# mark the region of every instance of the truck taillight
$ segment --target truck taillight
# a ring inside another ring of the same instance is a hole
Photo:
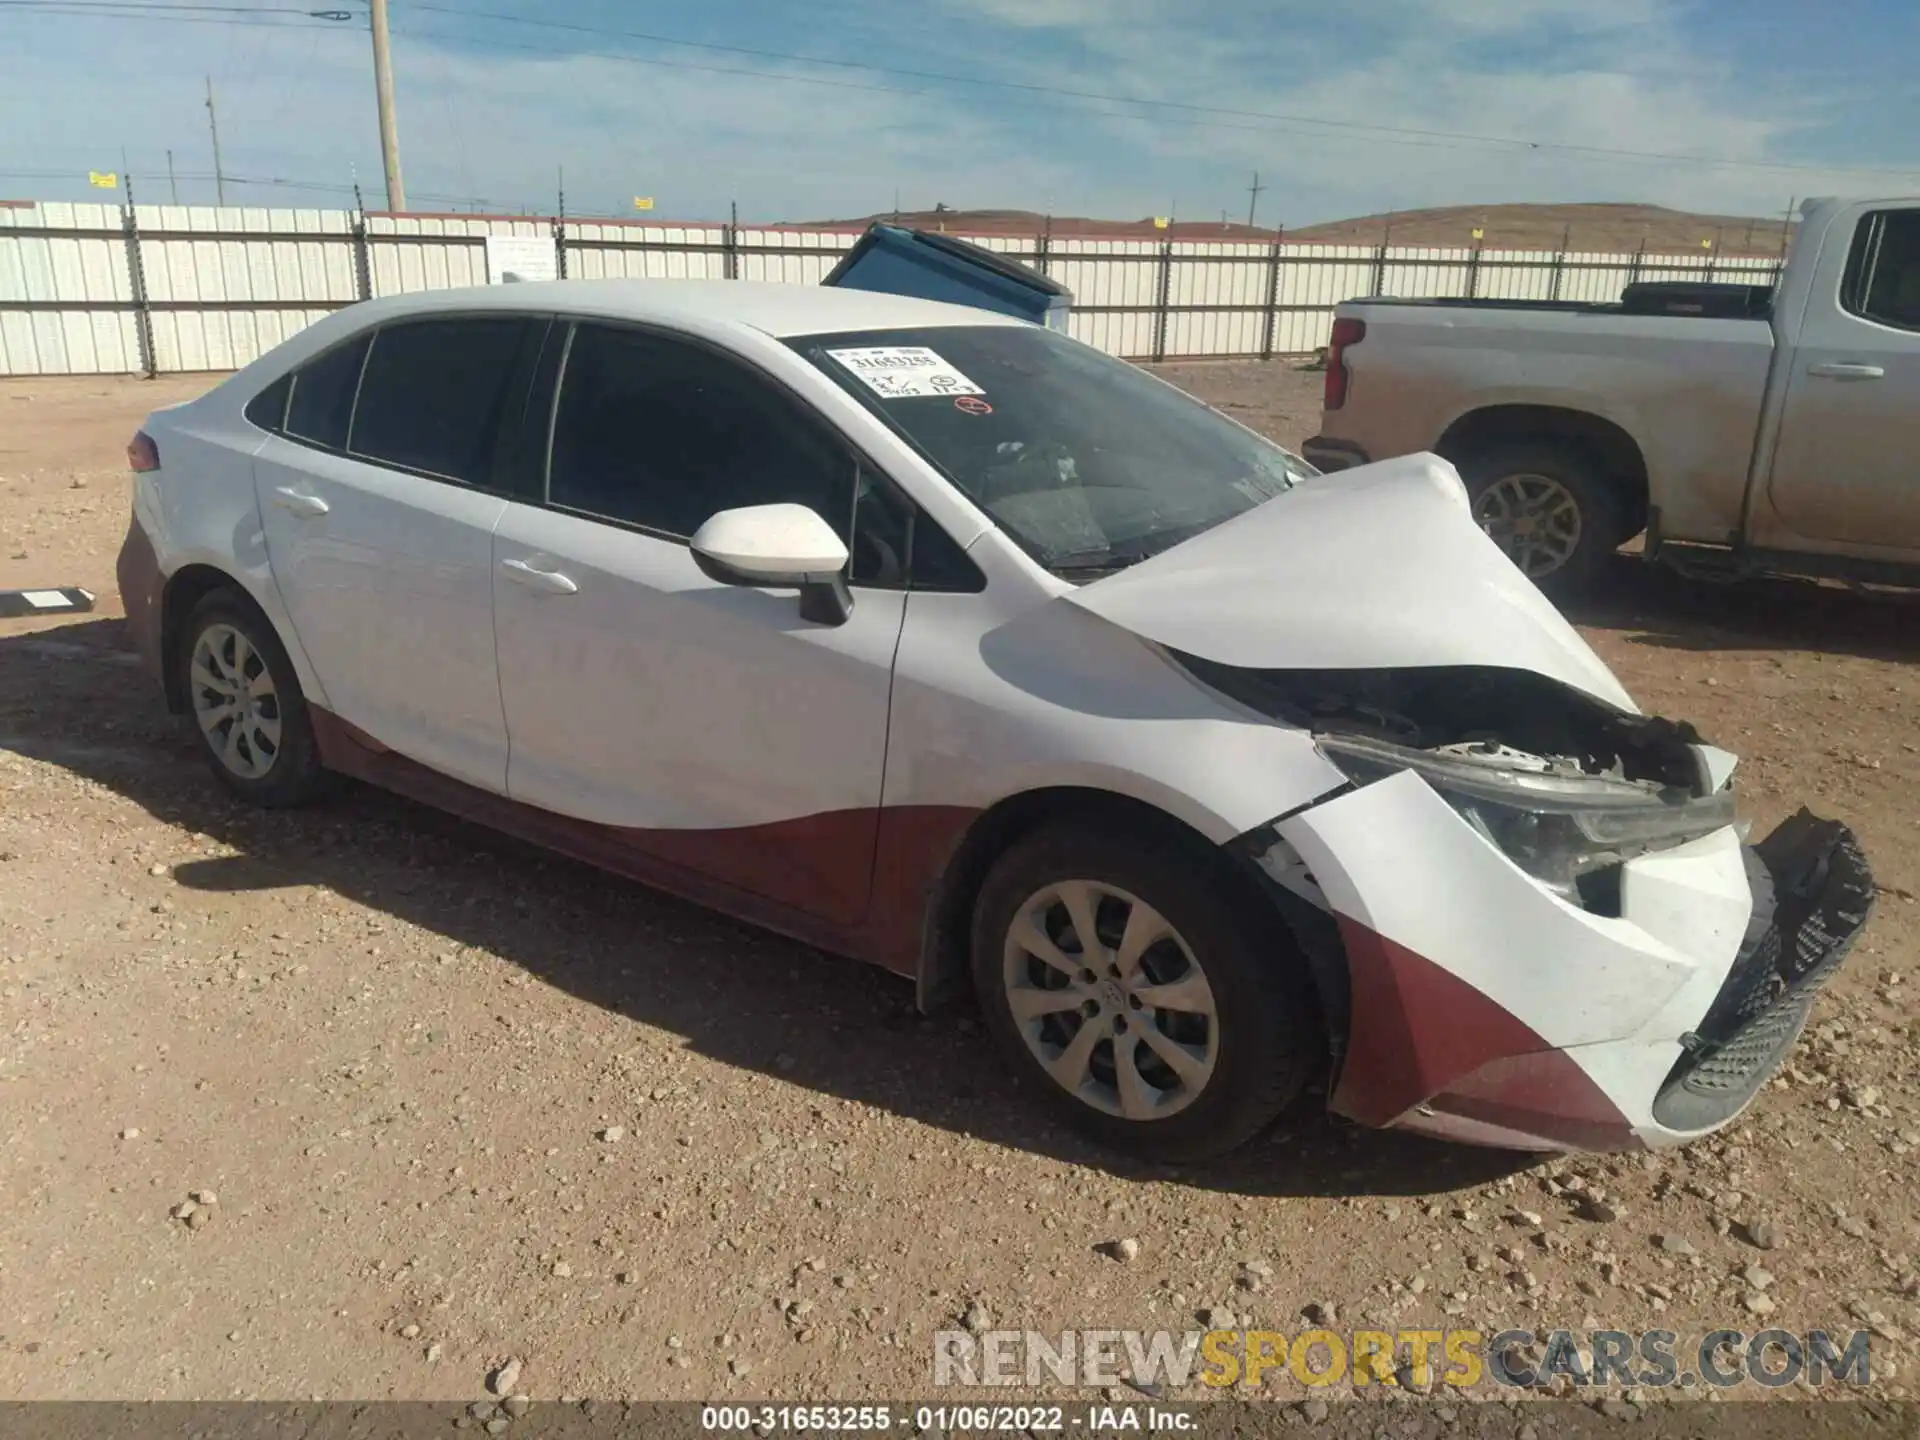
[[[128,463],[133,472],[154,471],[160,469],[160,458],[156,443],[145,431],[138,431],[127,446]]]
[[[1345,364],[1345,351],[1363,340],[1366,333],[1365,321],[1353,318],[1338,318],[1334,321],[1326,361],[1323,404],[1324,409],[1330,411],[1342,408],[1347,396],[1349,377]]]

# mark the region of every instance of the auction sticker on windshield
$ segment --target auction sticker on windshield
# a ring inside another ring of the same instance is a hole
[[[982,395],[984,391],[928,346],[894,346],[828,350],[827,354],[866,384],[874,392],[884,398],[910,398],[930,396]]]

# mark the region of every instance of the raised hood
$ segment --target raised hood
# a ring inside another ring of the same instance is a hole
[[[1533,671],[1635,714],[1638,708],[1598,656],[1473,521],[1465,488],[1455,468],[1435,454],[1420,454],[1319,476],[1172,549],[1070,593],[1069,601],[1154,642],[1219,664],[1265,670],[1461,666],[1491,666]]]

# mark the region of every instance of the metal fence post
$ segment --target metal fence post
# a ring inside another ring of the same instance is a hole
[[[362,301],[372,299],[372,286],[369,235],[365,213],[357,211],[352,226],[355,251],[355,274],[357,298]]]
[[[1036,242],[1035,269],[1043,276],[1047,276],[1049,272],[1051,240],[1051,216],[1047,215],[1044,220],[1043,229]]]
[[[739,262],[737,202],[733,202],[730,207],[730,220],[723,232],[723,277],[730,280],[738,280]]]
[[[1159,261],[1155,312],[1153,358],[1157,363],[1165,359],[1168,323],[1173,246],[1174,240],[1170,237],[1162,243]]]
[[[370,247],[364,201],[357,179],[353,187],[355,209],[352,230],[354,246],[356,295],[360,301],[372,298]]]
[[[553,238],[555,249],[557,278],[568,279],[568,265],[565,226],[566,220],[564,205],[564,188],[558,191],[556,216],[553,225]]]
[[[1284,226],[1276,227],[1269,249],[1266,295],[1262,332],[1261,358],[1266,361],[1273,357],[1276,337]]]
[[[126,199],[123,207],[122,224],[127,254],[131,293],[136,314],[136,332],[142,369],[145,379],[157,378],[157,360],[149,301],[145,279],[142,249],[132,189],[131,174],[124,177]]]
[[[1481,247],[1477,242],[1467,262],[1466,272],[1466,298],[1471,299],[1477,298],[1478,285],[1481,263]]]
[[[1644,237],[1631,259],[1627,284],[1632,285],[1639,282],[1642,269],[1646,243]]]
[[[1562,296],[1566,257],[1570,239],[1570,226],[1563,230],[1562,242],[1553,260],[1548,299],[1558,302]]]
[[[1373,296],[1380,296],[1384,288],[1384,275],[1387,262],[1388,242],[1383,234],[1383,239],[1376,248],[1369,294]]]

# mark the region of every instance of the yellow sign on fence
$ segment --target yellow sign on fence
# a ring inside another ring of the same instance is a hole
[[[635,211],[651,211],[654,207],[653,196],[634,196],[632,203]]]
[[[99,188],[113,189],[119,187],[119,179],[116,172],[108,172],[90,171],[88,177],[90,185]]]
[[[1161,216],[1155,216],[1153,219],[1153,224],[1156,229],[1168,229],[1170,222],[1169,217]]]

